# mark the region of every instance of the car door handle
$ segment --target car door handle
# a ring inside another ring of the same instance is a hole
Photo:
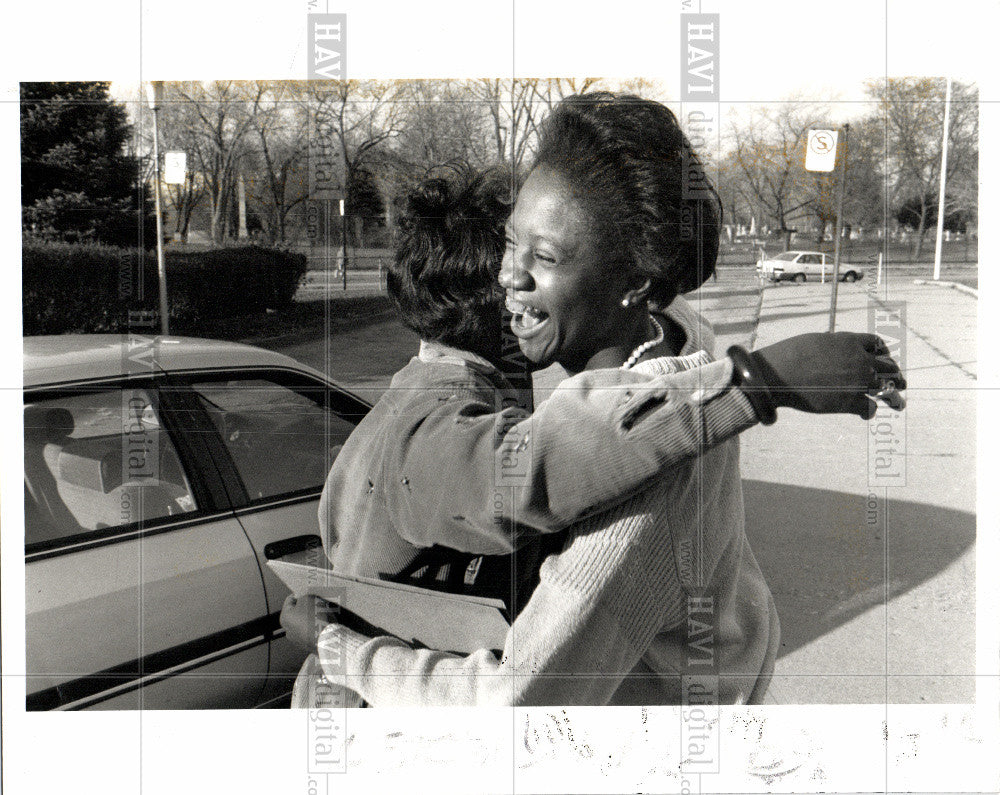
[[[323,546],[321,538],[315,534],[307,534],[292,537],[269,543],[264,548],[264,555],[267,560],[271,560],[283,557],[292,553]]]

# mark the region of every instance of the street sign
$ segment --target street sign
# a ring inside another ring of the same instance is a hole
[[[835,169],[838,131],[833,130],[809,130],[806,150],[805,165],[806,170],[816,172],[831,172]]]
[[[169,151],[164,153],[164,176],[163,181],[167,184],[184,184],[186,176],[186,153],[182,151]]]

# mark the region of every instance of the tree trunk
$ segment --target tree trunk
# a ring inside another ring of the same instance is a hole
[[[384,211],[384,222],[387,236],[391,237],[392,231],[393,218],[392,197],[389,192],[383,189],[382,192],[382,196]]]
[[[210,228],[210,235],[213,243],[220,244],[228,234],[229,204],[232,198],[229,186],[225,181],[220,181],[213,197],[212,214]]]
[[[220,218],[222,199],[221,194],[216,194],[213,198],[213,203],[210,224],[210,237],[213,243],[218,243],[220,238],[219,230],[220,228]]]
[[[246,218],[246,202],[245,185],[242,175],[239,175],[237,184],[238,204],[238,229],[237,236],[239,240],[244,240],[248,237]]]
[[[791,247],[791,237],[793,230],[785,227],[784,222],[780,231],[781,231],[783,239],[783,251],[788,251]]]
[[[913,261],[918,261],[922,253],[924,239],[927,229],[926,219],[927,217],[927,210],[926,206],[922,204],[921,211],[913,252]]]

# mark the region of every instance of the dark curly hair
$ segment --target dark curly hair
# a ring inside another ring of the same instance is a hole
[[[570,96],[560,102],[543,122],[538,150],[531,168],[550,167],[566,178],[597,224],[609,262],[630,268],[651,281],[650,300],[664,307],[678,294],[698,288],[714,271],[718,251],[722,212],[719,198],[673,113],[660,103],[627,94],[596,92]]]
[[[428,179],[410,192],[400,219],[394,262],[387,275],[387,288],[403,323],[425,339],[438,341],[497,360],[501,346],[501,311],[502,295],[497,280],[504,248],[504,225],[511,209],[511,184],[509,175],[501,168],[474,174],[460,174],[450,179],[439,177]]]

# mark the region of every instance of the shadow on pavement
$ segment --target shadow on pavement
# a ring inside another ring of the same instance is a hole
[[[712,326],[713,331],[717,338],[727,335],[738,334],[751,331],[758,325],[752,318],[745,320],[713,323]],[[717,356],[722,354],[717,351]]]
[[[829,309],[824,309],[820,311],[796,312],[772,313],[761,313],[760,322],[773,322],[791,319],[818,316],[829,316]]]
[[[869,506],[867,497],[855,494],[744,479],[747,536],[774,597],[781,623],[781,658],[886,600],[886,548],[888,552],[888,596],[890,600],[916,587],[944,569],[975,542],[975,514],[924,504],[890,499],[887,507],[880,498]],[[969,620],[974,622],[974,605],[969,605]]]
[[[728,298],[742,296],[758,296],[761,291],[759,287],[728,289],[724,288],[716,289],[709,289],[711,286],[711,281],[706,287],[700,288],[700,291],[694,291],[689,294],[685,294],[685,298],[691,302],[696,304],[700,299],[707,300],[718,300],[724,298]]]

